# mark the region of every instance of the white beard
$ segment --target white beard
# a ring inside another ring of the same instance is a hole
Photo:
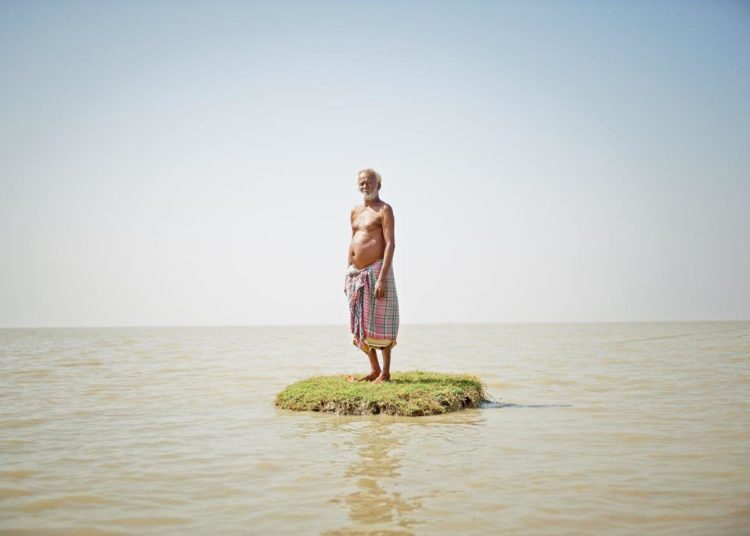
[[[377,191],[372,191],[368,194],[363,193],[363,197],[365,201],[373,201],[377,196]]]

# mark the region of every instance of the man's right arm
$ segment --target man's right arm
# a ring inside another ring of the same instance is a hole
[[[352,231],[351,239],[352,237],[352,240],[355,234],[355,231],[353,223],[355,215],[355,208],[353,208],[350,213],[350,224]],[[350,241],[350,245],[347,251],[347,267],[348,267],[350,263],[351,247],[351,243]]]
[[[352,228],[352,239],[355,233],[354,227],[352,224],[354,218],[355,210],[356,209],[352,209],[350,215],[350,224]],[[347,250],[347,271],[350,264],[351,244]],[[345,271],[345,276],[344,293],[347,294],[347,287],[346,283],[348,279],[348,275]]]

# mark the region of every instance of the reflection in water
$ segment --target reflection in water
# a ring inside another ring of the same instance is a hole
[[[409,514],[421,507],[421,498],[406,498],[397,490],[400,464],[398,453],[403,444],[394,429],[399,423],[391,421],[382,422],[374,419],[368,422],[360,423],[363,427],[348,431],[348,435],[351,439],[346,442],[350,448],[358,453],[358,458],[345,470],[345,479],[353,483],[357,489],[343,496],[342,500],[348,506],[351,525],[346,527],[324,533],[329,535],[350,534],[406,535],[413,534],[412,528],[414,521]]]
[[[368,418],[332,418],[318,421],[319,432],[334,431],[347,439],[341,444],[347,451],[356,452],[358,456],[347,468],[343,476],[345,481],[351,483],[356,489],[343,494],[334,501],[346,504],[349,511],[350,525],[323,533],[327,535],[358,534],[363,535],[413,535],[416,525],[424,524],[423,502],[443,493],[442,486],[429,485],[416,492],[414,481],[406,485],[400,469],[405,458],[409,464],[422,456],[421,441],[430,437],[435,440],[431,444],[442,444],[452,452],[445,456],[446,463],[456,462],[453,456],[463,457],[468,454],[446,439],[454,437],[457,427],[466,430],[461,436],[461,443],[474,440],[484,421],[480,411],[474,410],[439,416],[416,418],[405,418],[380,416]]]

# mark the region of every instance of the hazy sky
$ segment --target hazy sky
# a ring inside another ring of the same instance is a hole
[[[243,324],[312,324],[348,322],[343,282],[350,231],[349,210],[357,202],[356,171],[370,165],[383,174],[381,197],[395,208],[397,244],[394,265],[403,323],[750,319],[750,7],[744,2],[520,2],[33,2],[1,0],[0,17],[0,326]]]

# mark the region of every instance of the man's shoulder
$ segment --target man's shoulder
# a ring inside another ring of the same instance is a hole
[[[379,204],[371,207],[373,209],[378,213],[393,212],[392,206],[388,203],[381,200]],[[354,206],[351,210],[352,215],[356,214],[360,212],[366,208],[366,204],[360,204]]]
[[[381,200],[382,205],[380,206],[379,211],[382,212],[393,212],[392,206],[388,203],[384,201]]]

